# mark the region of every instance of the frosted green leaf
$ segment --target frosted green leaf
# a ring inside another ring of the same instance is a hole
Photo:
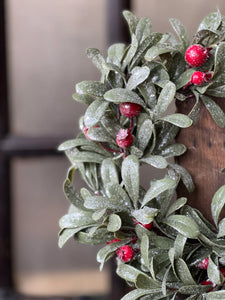
[[[104,156],[97,153],[92,153],[87,151],[83,151],[81,152],[76,149],[72,150],[68,150],[66,151],[66,155],[67,155],[70,161],[73,165],[76,165],[76,163],[81,162],[82,162],[101,163],[105,158]]]
[[[132,291],[127,294],[122,298],[120,299],[123,300],[133,300],[140,299],[140,297],[147,295],[153,295],[153,297],[155,292],[157,294],[161,292],[161,288],[157,289],[136,289]]]
[[[98,210],[96,211],[92,214],[92,218],[94,221],[98,221],[103,217],[104,217],[107,211],[106,207],[105,209]]]
[[[178,276],[183,283],[187,285],[196,285],[196,284],[193,278],[187,265],[183,259],[179,258],[180,259],[175,260],[175,266],[176,272]]]
[[[144,17],[142,17],[138,22],[137,26],[136,27],[135,34],[139,43],[143,43],[142,42],[146,37],[150,35],[151,31],[152,24],[150,18]]]
[[[117,209],[119,210],[124,209],[122,210],[127,210],[131,208],[132,206],[130,199],[128,195],[121,185],[117,184],[109,183],[106,187],[106,192],[109,198],[114,199],[119,199],[119,206]]]
[[[224,185],[218,189],[214,195],[211,204],[211,210],[213,219],[216,225],[218,224],[218,221],[220,213],[224,206],[225,202],[225,185]]]
[[[125,10],[124,12],[123,10],[123,15],[128,24],[130,32],[130,34],[135,33],[136,27],[138,22],[138,18],[131,12],[127,10]]]
[[[218,233],[217,238],[220,238],[225,236],[225,218],[224,218],[220,221],[219,225],[219,229]]]
[[[147,268],[148,270],[150,265],[149,254],[149,238],[148,236],[144,234],[142,237],[141,242],[140,248],[141,252],[141,255],[144,261],[145,265]]]
[[[214,284],[218,285],[222,284],[223,280],[223,276],[222,278],[219,270],[219,268],[212,260],[210,256],[209,258],[209,264],[207,268],[207,273],[208,277]]]
[[[144,206],[150,201],[162,193],[167,190],[175,187],[177,183],[173,180],[169,178],[163,178],[165,179],[157,180],[154,182],[152,184],[144,197],[142,204],[142,208]]]
[[[197,70],[193,69],[189,69],[184,72],[177,78],[175,82],[176,88],[178,90],[183,87],[192,80],[191,79],[192,74]]]
[[[122,70],[123,72],[128,65],[129,65],[132,60],[134,56],[137,51],[138,47],[138,43],[137,39],[135,35],[132,35],[132,39],[129,49],[126,54],[122,62]]]
[[[196,298],[196,294],[203,294],[210,290],[212,288],[209,284],[209,286],[199,285],[186,285],[188,286],[183,286],[179,289],[179,293],[186,295],[193,295],[195,296],[188,297],[187,300],[201,300],[198,298]]]
[[[177,210],[184,206],[186,204],[187,200],[187,198],[183,197],[180,198],[174,201],[170,207],[169,208],[167,212],[166,217],[173,213]]]
[[[76,92],[80,94],[86,94],[98,97],[102,97],[104,94],[108,89],[106,85],[100,82],[96,81],[83,81],[81,82],[76,84]]]
[[[147,224],[153,221],[155,216],[159,213],[159,210],[155,208],[144,207],[144,208],[136,210],[135,209],[132,213],[132,216],[139,222],[143,224]]]
[[[164,223],[178,231],[179,233],[188,238],[196,239],[198,236],[200,232],[199,233],[199,228],[195,221],[188,217],[181,215],[173,215],[163,220]]]
[[[161,156],[157,155],[149,155],[147,156],[142,158],[141,161],[151,165],[152,166],[156,168],[162,169],[166,168],[168,164],[165,158]]]
[[[191,126],[193,122],[192,121],[189,117],[183,114],[177,113],[174,114],[165,116],[166,117],[164,117],[160,119],[175,125],[181,128],[186,128]]]
[[[129,155],[123,160],[121,170],[122,179],[126,189],[128,193],[134,204],[134,207],[137,208],[137,205],[139,197],[139,182],[140,178],[138,177],[140,176],[139,171],[139,161],[137,157],[133,155]]]
[[[184,249],[187,239],[186,237],[185,237],[181,234],[177,234],[174,244],[174,255],[175,259],[182,258]]]
[[[150,108],[151,109],[153,109],[155,106],[157,102],[156,90],[155,85],[151,82],[147,80],[147,81],[138,86],[138,89],[143,97]]]
[[[120,217],[116,214],[111,214],[109,217],[109,222],[107,226],[107,230],[111,232],[115,232],[119,230],[122,224]]]
[[[129,102],[136,103],[144,107],[146,106],[143,100],[134,92],[127,89],[121,88],[116,88],[110,90],[104,94],[104,99],[110,102],[113,102],[117,104],[120,103],[125,102]]]
[[[94,224],[94,222],[92,219],[92,213],[91,211],[87,211],[77,208],[74,207],[73,209],[73,213],[68,214],[63,216],[59,221],[59,225],[61,229],[68,228],[72,228]]]
[[[211,13],[204,18],[200,24],[197,31],[200,31],[205,29],[212,30],[212,31],[217,30],[221,22],[222,18],[219,10],[216,12]]]
[[[213,76],[215,77],[221,75],[223,75],[224,71],[225,71],[224,68],[225,68],[224,65],[225,46],[225,42],[221,42],[216,48],[215,55],[215,63],[214,61],[215,67]],[[220,74],[221,72],[222,74]]]
[[[72,237],[78,232],[81,230],[82,230],[88,227],[92,226],[93,225],[88,226],[84,225],[86,226],[82,226],[75,228],[71,228],[65,229],[60,232],[59,237],[58,244],[59,248],[62,248],[68,240]]]
[[[83,103],[87,105],[90,105],[95,99],[95,98],[91,96],[86,94],[82,94],[74,93],[72,96],[72,98],[78,102]]]
[[[201,98],[204,104],[211,115],[213,119],[220,128],[224,128],[225,126],[225,114],[219,106],[210,98],[206,96],[202,95],[201,94]]]
[[[140,150],[144,151],[148,144],[151,138],[154,127],[154,126],[151,120],[149,119],[145,119],[138,129],[137,137],[138,141],[138,145]]]
[[[104,58],[99,50],[95,48],[88,48],[86,51],[88,58],[90,58],[95,66],[104,74],[108,71],[107,66],[106,68],[106,63]]]
[[[189,40],[187,32],[184,26],[179,20],[171,18],[170,20],[169,20],[174,30],[178,36],[182,44],[183,48],[182,50],[185,51],[186,49],[189,45]]]
[[[101,99],[98,99],[96,100],[90,104],[85,113],[84,117],[84,121],[85,125],[89,128],[96,125],[104,114],[109,105],[109,102],[100,100]]]
[[[159,96],[158,101],[155,107],[154,112],[158,117],[162,115],[167,109],[170,104],[174,99],[176,91],[176,87],[175,87],[174,83],[170,82],[168,82],[162,90]]]
[[[107,62],[108,62],[120,67],[122,58],[123,58],[125,48],[125,44],[121,43],[117,43],[112,45],[108,48],[108,55]]]
[[[130,68],[131,71],[133,67],[139,64],[139,63],[144,56],[147,49],[152,46],[156,44],[161,39],[162,35],[161,33],[158,33],[154,32],[156,33],[151,33],[150,35],[146,37],[138,48],[132,61]]]
[[[110,184],[117,184],[119,183],[118,174],[116,166],[112,160],[111,158],[104,159],[101,165],[101,176],[104,186],[106,186]]]
[[[150,61],[154,60],[154,59],[162,54],[173,52],[178,50],[177,49],[173,47],[172,47],[168,44],[159,43],[158,45],[153,46],[146,52],[145,56],[145,60]]]
[[[190,194],[195,188],[195,187],[194,183],[190,174],[186,169],[181,166],[177,164],[171,164],[170,166],[180,175],[182,180],[188,191]]]
[[[89,141],[85,138],[78,138],[74,139],[68,140],[59,145],[58,150],[59,151],[63,151],[71,149],[79,146],[86,145],[90,145],[90,141]]]
[[[210,292],[206,294],[206,298],[204,299],[209,300],[220,300],[225,299],[225,291],[223,290],[220,291]]]
[[[170,145],[166,147],[162,150],[161,149],[161,154],[162,156],[167,158],[170,157],[179,156],[186,152],[187,149],[185,145],[180,143],[177,143]]]
[[[144,66],[145,67],[136,67],[132,70],[131,74],[132,73],[127,83],[126,88],[132,90],[136,88],[136,87],[147,79],[150,73],[150,71],[148,67]]]
[[[115,143],[114,139],[111,138],[108,133],[104,128],[100,127],[92,127],[88,130],[87,135],[90,139],[92,141],[106,142],[111,143]]]

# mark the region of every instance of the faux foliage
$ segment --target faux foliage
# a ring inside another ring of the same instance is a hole
[[[224,273],[225,259],[225,219],[219,219],[220,213],[225,203],[225,186],[221,187],[215,194],[212,200],[212,216],[215,224],[210,224],[199,211],[189,206],[186,198],[175,199],[176,188],[181,179],[189,192],[194,191],[194,184],[190,175],[183,167],[171,162],[170,158],[180,156],[187,150],[185,146],[174,141],[180,128],[187,128],[197,121],[200,114],[200,101],[205,106],[218,126],[225,128],[225,114],[214,101],[212,96],[225,97],[225,17],[218,11],[205,17],[200,24],[191,44],[185,27],[179,20],[171,19],[170,23],[176,35],[169,33],[160,33],[152,32],[151,20],[147,18],[138,18],[128,11],[123,11],[124,16],[128,24],[131,36],[131,43],[127,45],[120,43],[109,46],[108,55],[105,59],[99,50],[92,48],[87,50],[88,56],[101,73],[101,81],[83,81],[76,84],[76,91],[72,99],[87,105],[86,111],[79,121],[81,131],[76,138],[65,142],[58,149],[65,152],[71,164],[64,185],[64,192],[71,204],[68,213],[60,219],[59,247],[62,247],[71,236],[80,243],[91,244],[104,244],[96,256],[102,270],[105,262],[116,256],[120,247],[126,245],[130,246],[134,252],[134,258],[128,263],[117,257],[117,274],[124,279],[133,289],[121,300],[150,299],[176,299],[181,294],[189,300],[205,300],[225,299]],[[192,44],[199,44],[209,51],[206,63],[198,68],[190,67],[185,60],[185,51]],[[160,169],[164,169],[164,177],[160,179],[149,178],[149,187],[146,191],[141,185],[140,170],[144,164]],[[188,116],[178,113],[169,114],[168,108],[175,101],[188,101],[191,97],[197,101]],[[121,115],[120,104],[129,102],[141,106],[141,113],[131,118]],[[127,147],[119,147],[116,139],[121,128],[132,133],[132,144]],[[210,72],[210,79],[199,86],[191,84],[191,76],[195,71]],[[74,183],[75,171],[83,178],[85,185],[79,192]],[[209,259],[207,269],[202,269],[197,265],[205,259]]]

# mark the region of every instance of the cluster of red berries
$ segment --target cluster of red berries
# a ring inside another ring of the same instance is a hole
[[[136,252],[140,251],[139,249],[135,249],[131,246],[127,245],[124,245],[119,248],[118,248],[116,252],[117,256],[121,261],[126,262],[126,263],[131,261],[134,257]],[[135,219],[133,220],[135,225],[139,224],[146,228],[146,229],[151,230],[153,227],[153,222],[146,224],[140,223]],[[120,242],[121,240],[116,238],[108,242],[107,243],[107,244],[111,244],[116,242]],[[134,237],[131,242],[133,244],[135,244],[138,238]]]
[[[202,66],[206,62],[209,55],[210,48],[205,48],[201,45],[199,44],[195,44],[193,45],[192,45],[186,50],[185,55],[185,59],[188,64],[192,67],[198,67]],[[192,74],[191,80],[185,87],[185,88],[191,84],[191,83],[195,85],[201,85],[205,82],[210,82],[213,72],[205,72],[197,71]]]

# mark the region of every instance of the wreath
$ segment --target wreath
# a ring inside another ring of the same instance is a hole
[[[185,197],[175,198],[176,188],[181,180],[190,193],[194,190],[193,180],[185,168],[169,159],[180,156],[187,150],[185,145],[177,142],[175,138],[181,128],[186,128],[197,122],[200,114],[200,101],[205,106],[218,126],[225,127],[225,115],[221,108],[215,103],[212,96],[225,97],[225,17],[218,11],[210,14],[202,20],[191,44],[183,24],[178,19],[169,19],[178,39],[171,33],[153,32],[150,18],[138,18],[128,10],[122,13],[128,24],[131,36],[131,43],[127,46],[121,43],[114,44],[109,47],[106,60],[97,48],[87,49],[87,55],[102,74],[100,81],[83,81],[77,84],[73,99],[87,105],[87,109],[79,121],[80,132],[76,138],[65,142],[59,146],[59,150],[65,152],[71,164],[64,183],[64,192],[71,204],[68,213],[60,219],[59,247],[63,246],[69,238],[73,237],[77,241],[84,244],[104,244],[97,254],[97,260],[101,270],[105,262],[116,256],[117,266],[116,273],[133,288],[121,300],[150,299],[177,299],[181,296],[191,300],[205,300],[225,299],[225,220],[219,217],[225,201],[225,185],[214,194],[211,205],[213,225],[198,210],[188,205]],[[140,169],[145,164],[157,169],[164,169],[163,179],[150,178],[150,187],[146,190],[140,183]],[[168,113],[168,108],[175,100],[187,102],[191,98],[195,98],[195,104],[188,115],[177,113]],[[78,191],[74,185],[75,172],[79,173],[87,186]]]

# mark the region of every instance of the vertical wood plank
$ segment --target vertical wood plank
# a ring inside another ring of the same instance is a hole
[[[212,221],[211,212],[211,201],[214,194],[220,186],[225,185],[225,173],[220,172],[225,165],[225,129],[218,127],[203,104],[201,102],[201,111],[199,120],[196,124],[188,128],[180,130],[180,132],[177,138],[177,142],[180,142],[186,145],[188,149],[186,153],[177,159],[179,164],[186,168],[191,174],[197,189],[191,194],[188,194],[184,186],[180,185],[178,192],[179,196],[186,196],[188,199],[188,204],[200,210],[208,220]],[[177,111],[181,113],[188,114],[193,106],[194,102],[194,99],[190,99],[184,102],[177,102]],[[225,99],[214,99],[217,104],[225,111]],[[225,217],[225,209],[221,214]]]

